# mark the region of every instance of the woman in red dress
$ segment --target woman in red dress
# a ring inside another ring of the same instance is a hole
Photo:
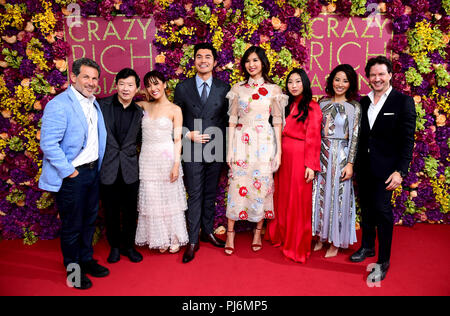
[[[282,133],[282,152],[281,165],[274,179],[275,184],[274,203],[275,218],[269,223],[266,230],[265,239],[271,241],[275,246],[279,246],[285,256],[297,262],[305,263],[311,252],[312,230],[312,182],[316,171],[320,171],[320,157],[322,112],[317,102],[313,101],[309,78],[303,69],[294,69],[287,77],[286,82],[289,98],[289,104],[286,108],[286,124]]]

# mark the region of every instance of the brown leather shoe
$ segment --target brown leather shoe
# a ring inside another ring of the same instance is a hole
[[[182,262],[185,263],[187,263],[191,261],[195,256],[195,252],[198,251],[199,247],[199,243],[194,244],[190,243],[189,243],[186,248],[184,253],[183,256]]]
[[[203,232],[200,236],[200,240],[203,242],[208,242],[217,247],[224,248],[225,246],[225,241],[222,240],[216,237],[215,236],[213,233],[207,234],[203,234]]]

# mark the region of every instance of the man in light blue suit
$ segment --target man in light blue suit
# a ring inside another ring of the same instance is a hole
[[[87,58],[83,58],[74,61],[70,75],[72,85],[66,90],[54,98],[46,105],[42,119],[41,138],[40,146],[43,153],[43,160],[42,173],[38,184],[41,189],[56,193],[56,202],[62,223],[61,234],[61,246],[64,262],[68,275],[67,284],[78,289],[88,289],[93,285],[86,274],[98,277],[103,277],[109,274],[109,270],[101,266],[93,258],[93,250],[92,243],[99,204],[99,173],[106,145],[106,131],[102,113],[94,95],[98,85],[100,68],[96,62]]]

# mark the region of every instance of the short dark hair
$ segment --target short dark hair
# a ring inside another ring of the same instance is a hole
[[[329,96],[334,96],[335,92],[333,88],[333,82],[335,77],[338,72],[344,72],[350,85],[348,89],[345,94],[348,101],[353,100],[357,95],[358,90],[357,75],[354,69],[351,65],[347,64],[341,64],[334,68],[327,79],[327,82],[325,90]]]
[[[262,64],[262,75],[265,81],[270,83],[274,83],[273,82],[269,77],[268,75],[270,71],[270,63],[268,58],[267,57],[264,49],[258,46],[252,46],[246,50],[240,62],[241,70],[243,73],[246,81],[248,82],[250,75],[247,70],[245,66],[246,63],[249,57],[252,53],[256,53]]]
[[[125,68],[121,70],[120,70],[116,76],[115,79],[115,83],[117,84],[120,79],[125,79],[131,77],[132,75],[135,79],[136,86],[139,87],[140,85],[140,79],[136,72],[133,69],[129,68]]]
[[[370,68],[376,64],[382,64],[386,65],[388,73],[393,73],[393,68],[392,63],[389,59],[382,55],[369,59],[365,68],[365,74],[368,79],[370,75]]]
[[[86,66],[94,68],[98,71],[99,78],[101,73],[100,67],[95,61],[88,58],[81,58],[76,60],[75,60],[72,65],[72,72],[77,76],[80,74],[81,66]]]
[[[156,81],[156,79],[158,79],[163,83],[167,82],[166,81],[166,79],[164,75],[160,72],[156,70],[152,70],[154,71],[147,72],[144,77],[143,82],[145,87],[148,88],[151,81]]]
[[[217,51],[211,43],[205,42],[206,43],[201,43],[195,44],[194,49],[194,60],[196,55],[198,51],[198,50],[203,49],[207,49],[211,51],[214,59],[216,61],[218,56],[217,53]]]

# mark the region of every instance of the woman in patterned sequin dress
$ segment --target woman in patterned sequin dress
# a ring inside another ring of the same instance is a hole
[[[181,109],[167,99],[165,92],[166,85],[164,76],[155,70],[146,74],[144,81],[147,91],[154,102],[142,102],[138,104],[144,108],[144,116],[142,120],[142,129],[143,137],[141,153],[139,159],[140,184],[138,202],[138,209],[139,215],[136,236],[136,244],[141,246],[146,245],[150,248],[155,248],[164,253],[168,248],[171,253],[177,252],[181,246],[187,244],[188,238],[184,211],[187,209],[186,194],[182,177],[183,173],[181,166],[181,152],[182,114]]]
[[[319,240],[315,247],[315,252],[323,247],[323,242],[329,242],[331,245],[326,254],[327,258],[336,256],[339,248],[346,248],[356,242],[355,221],[356,216],[355,201],[352,179],[353,167],[358,139],[361,112],[359,103],[352,100],[357,94],[357,74],[350,65],[344,64],[336,67],[328,77],[326,91],[331,97],[319,102],[323,113],[321,155],[320,154],[321,169],[314,182],[313,223],[313,235],[318,236]]]
[[[269,219],[274,218],[273,203],[273,172],[277,170],[281,161],[281,131],[284,119],[284,108],[287,104],[287,97],[282,92],[281,88],[272,82],[268,77],[270,64],[262,48],[253,46],[246,51],[241,61],[241,68],[244,73],[246,81],[235,84],[227,95],[230,104],[229,113],[229,131],[227,161],[230,167],[227,208],[228,228],[225,253],[230,256],[234,251],[234,223],[238,220],[246,220],[257,223],[254,233],[252,251],[258,251],[262,248],[261,231],[265,217]],[[272,116],[272,124],[268,121]]]

